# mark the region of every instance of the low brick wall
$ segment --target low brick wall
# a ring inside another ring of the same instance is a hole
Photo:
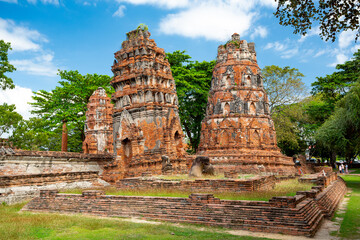
[[[129,178],[120,180],[116,183],[116,187],[121,189],[125,188],[140,189],[153,189],[155,188],[170,189],[187,190],[203,192],[208,191],[232,191],[236,192],[249,191],[253,191],[266,190],[274,188],[276,180],[275,176],[263,176],[259,177],[255,177],[250,179],[207,179],[185,180],[177,181],[171,180],[157,179],[135,178]]]
[[[54,173],[36,174],[22,175],[0,176],[0,188],[10,187],[17,186],[40,186],[63,182],[87,181],[91,181],[95,180],[99,178],[98,171],[90,171],[88,172],[76,172]]]
[[[108,154],[88,154],[69,152],[41,151],[31,151],[6,149],[8,151],[0,153],[0,176],[19,175],[50,173],[97,171],[102,174],[103,170],[103,166],[112,161],[113,156]]]
[[[329,184],[337,179],[337,174],[334,172],[327,172],[325,177],[323,173],[324,172],[318,172],[318,173],[306,175],[299,178],[299,182],[305,182],[312,183],[317,185],[321,185],[325,187],[327,187]]]
[[[313,236],[321,224],[323,217],[332,215],[336,207],[346,192],[346,185],[340,177],[326,188],[321,185],[314,187],[311,191],[299,192],[295,197],[275,197],[268,201],[234,201],[217,199],[211,194],[192,194],[187,198],[155,197],[131,196],[113,196],[105,195],[100,191],[84,191],[82,195],[68,194],[60,194],[55,191],[41,191],[40,197],[35,198],[25,206],[22,210],[70,213],[80,213],[104,216],[127,217],[143,217],[147,219],[154,219],[175,222],[196,223],[238,229],[307,236]]]

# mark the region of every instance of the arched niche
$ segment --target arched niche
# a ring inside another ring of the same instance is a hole
[[[256,114],[256,107],[253,101],[250,106],[250,114]]]
[[[130,138],[125,138],[125,139],[121,141],[122,153],[122,157],[124,161],[125,164],[127,164],[131,161],[132,155],[132,144],[131,140],[128,139]]]
[[[224,115],[229,115],[230,113],[230,107],[229,103],[226,103],[224,106]]]

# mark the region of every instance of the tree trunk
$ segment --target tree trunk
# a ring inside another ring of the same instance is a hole
[[[62,133],[62,140],[61,151],[63,152],[67,152],[68,138],[67,124],[67,121],[63,120]]]
[[[337,168],[335,167],[336,157],[336,152],[334,151],[331,152],[330,160],[330,164],[332,168]]]

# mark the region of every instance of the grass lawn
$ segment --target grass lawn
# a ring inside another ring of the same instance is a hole
[[[341,224],[340,230],[338,234],[339,237],[347,239],[360,239],[360,176],[342,175],[341,177],[346,181],[347,187],[353,189],[348,203],[346,212],[343,216],[343,221]]]
[[[352,169],[353,171],[349,173],[352,174],[360,174],[360,169]]]
[[[120,219],[104,219],[86,216],[74,215],[44,214],[46,213],[37,214],[26,212],[18,212],[24,205],[24,203],[8,206],[0,205],[0,240],[31,239],[58,239],[60,240],[73,239],[81,240],[90,239],[160,239],[233,239],[256,240],[265,239],[267,238],[242,237],[221,233],[222,229],[218,228],[208,228],[204,231],[199,231],[187,226],[182,228],[173,226],[166,224],[155,225],[151,224],[127,222]]]
[[[310,190],[313,184],[305,183],[299,183],[297,179],[291,179],[289,180],[285,180],[277,183],[274,189],[265,191],[249,192],[242,192],[238,193],[232,192],[220,192],[214,193],[214,196],[221,199],[234,200],[247,200],[262,201],[266,201],[270,199],[274,196],[294,196],[297,191],[303,191]],[[184,191],[168,189],[157,189],[141,190],[137,189],[121,190],[114,188],[105,188],[105,193],[108,195],[148,196],[171,197],[182,197],[187,198],[192,192],[190,191]],[[73,190],[69,190],[61,191],[64,193],[81,194],[83,190],[79,189],[75,189]]]

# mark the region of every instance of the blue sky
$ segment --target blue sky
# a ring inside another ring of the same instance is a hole
[[[15,90],[0,91],[0,103],[5,102],[16,105],[19,112],[25,117],[29,117],[30,106],[26,103],[31,101],[32,91],[44,89],[49,91],[55,87],[60,79],[57,75],[57,69],[78,70],[83,74],[94,73],[112,75],[111,68],[114,53],[119,50],[127,32],[134,29],[141,23],[148,25],[153,38],[159,47],[164,48],[167,53],[177,50],[184,50],[197,61],[209,61],[215,59],[218,45],[225,43],[235,31],[239,33],[241,38],[255,43],[259,67],[269,65],[288,66],[296,68],[305,75],[304,81],[308,87],[319,76],[324,76],[335,71],[335,65],[349,60],[360,45],[354,42],[355,32],[341,32],[336,42],[324,42],[318,35],[318,29],[316,25],[306,37],[292,34],[293,28],[280,26],[272,13],[276,10],[275,0],[116,0],[86,0],[63,1],[59,0],[0,0],[0,38],[12,43],[13,50],[9,54],[10,62],[17,68],[16,72],[8,75],[12,77],[16,86]]]

